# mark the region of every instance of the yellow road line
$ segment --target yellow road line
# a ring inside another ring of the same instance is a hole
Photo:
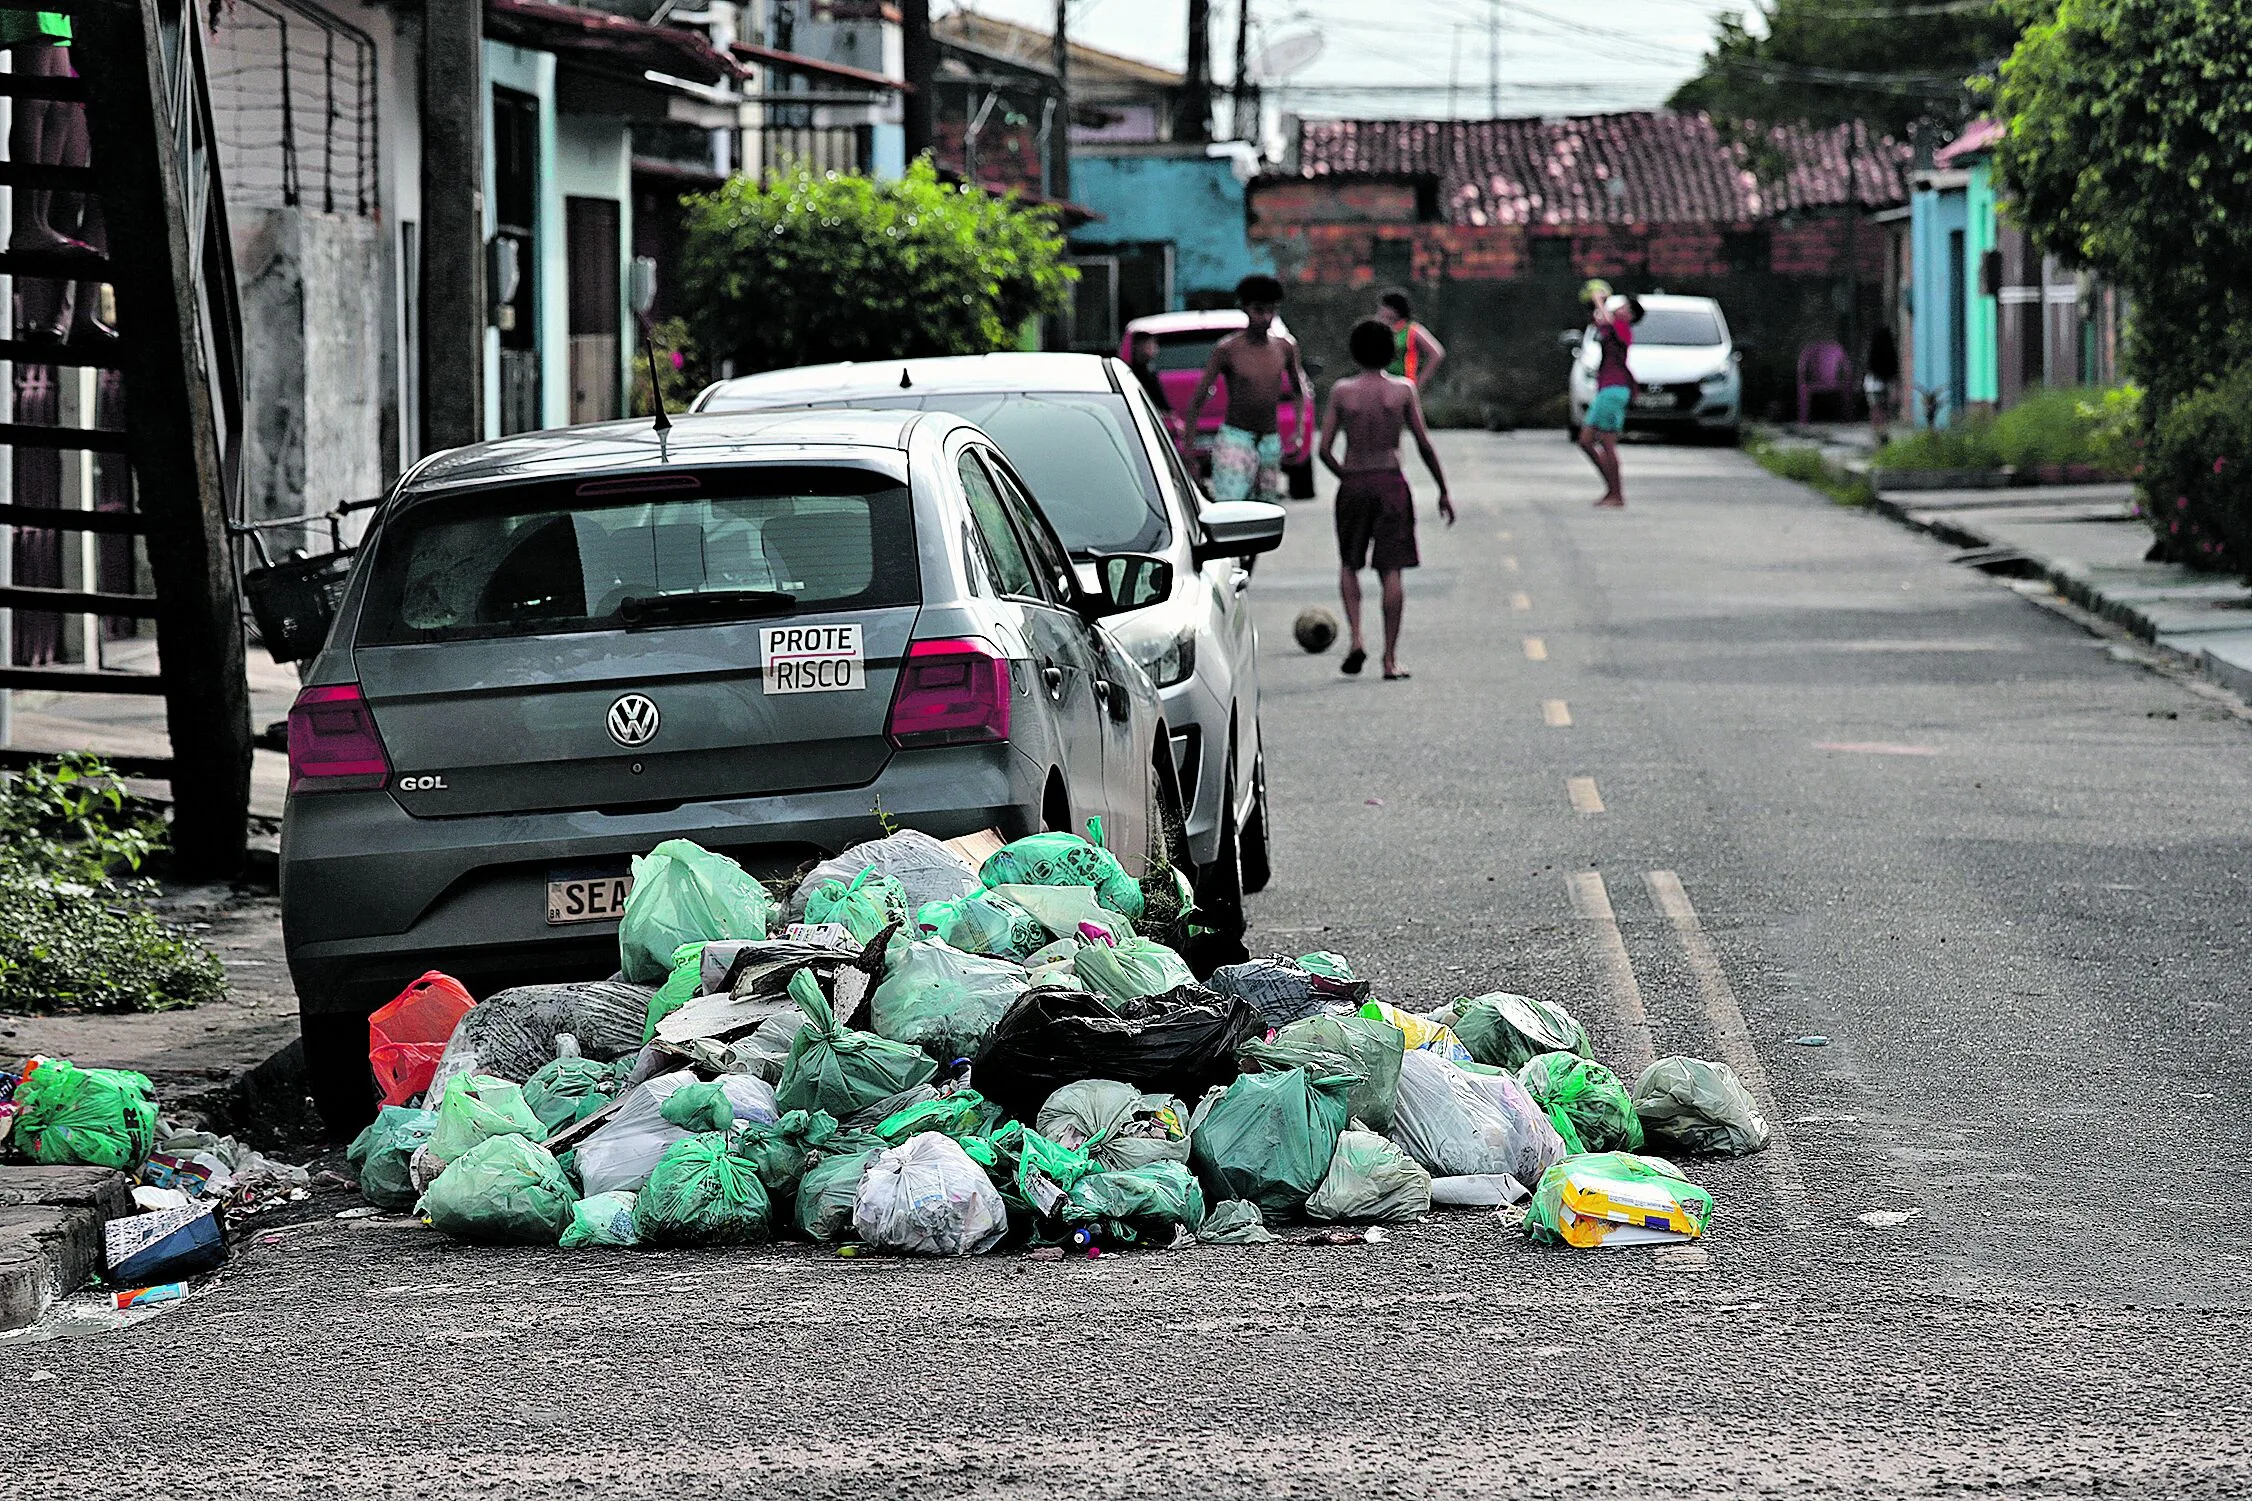
[[[1647,871],[1643,880],[1662,915],[1667,918],[1681,944],[1723,1058],[1748,1089],[1769,1123],[1772,1142],[1758,1158],[1787,1212],[1805,1198],[1804,1178],[1782,1126],[1782,1115],[1743,1014],[1717,954],[1677,874],[1671,871]]]
[[[1601,814],[1606,810],[1593,777],[1569,777],[1567,785],[1569,799],[1574,811],[1584,814]]]
[[[1562,700],[1548,700],[1543,702],[1544,721],[1548,727],[1570,727],[1573,722],[1567,703]]]
[[[1548,655],[1544,640],[1539,637],[1525,637],[1523,641],[1523,651],[1527,659],[1535,662],[1547,660]]]
[[[1532,601],[1527,593],[1521,591],[1511,594],[1511,606],[1514,611],[1521,612],[1529,612],[1532,608]]]
[[[1601,873],[1594,871],[1570,873],[1566,879],[1571,907],[1593,952],[1597,975],[1621,1028],[1620,1072],[1631,1077],[1655,1060],[1655,1042],[1638,984]]]

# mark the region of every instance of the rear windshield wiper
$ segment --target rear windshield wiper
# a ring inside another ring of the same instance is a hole
[[[796,596],[785,592],[762,590],[721,590],[628,596],[620,604],[619,614],[628,627],[684,620],[742,618],[766,614],[787,613],[795,608]]]

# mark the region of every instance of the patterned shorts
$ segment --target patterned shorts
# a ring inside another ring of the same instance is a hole
[[[1283,496],[1280,433],[1257,434],[1224,424],[1215,433],[1212,450],[1211,494],[1215,501],[1237,501],[1256,498],[1278,502]]]

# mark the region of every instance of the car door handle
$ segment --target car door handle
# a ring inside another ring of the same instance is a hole
[[[1051,697],[1061,698],[1064,674],[1061,668],[1054,666],[1046,666],[1040,671]]]

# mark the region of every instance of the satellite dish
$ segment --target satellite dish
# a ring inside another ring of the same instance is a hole
[[[1263,48],[1249,63],[1246,70],[1249,80],[1262,83],[1280,82],[1308,67],[1323,54],[1325,43],[1320,31],[1308,30],[1283,36]]]

